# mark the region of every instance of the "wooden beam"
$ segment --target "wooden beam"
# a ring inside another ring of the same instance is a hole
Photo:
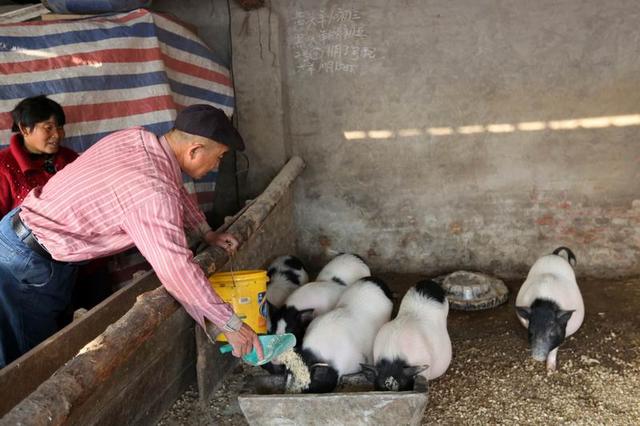
[[[68,14],[54,13],[50,13],[41,17],[43,21],[64,20],[69,20],[84,19],[94,17],[100,15],[86,14]]]
[[[195,361],[194,322],[184,309],[179,309],[158,327],[151,338],[132,353],[131,357],[103,383],[81,404],[74,407],[65,423],[71,425],[155,425],[167,409],[187,388],[195,383]]]
[[[0,23],[2,24],[15,23],[27,21],[51,13],[48,9],[41,4],[34,5],[23,7],[0,14]]]
[[[161,287],[139,296],[134,306],[121,318],[110,326],[99,336],[88,344],[52,377],[40,385],[31,395],[16,406],[0,420],[1,425],[56,425],[63,424],[70,414],[72,409],[86,400],[101,383],[105,382],[126,359],[151,336],[160,323],[167,319],[179,308],[179,304]]]
[[[68,360],[72,358],[83,346],[104,331],[108,325],[114,322],[125,314],[133,305],[138,295],[153,289],[160,285],[153,271],[148,271],[137,280],[129,285],[114,293],[79,319],[61,330],[19,358],[0,370],[0,389],[11,389],[11,392],[3,392],[3,396],[0,400],[0,417],[31,393]]]

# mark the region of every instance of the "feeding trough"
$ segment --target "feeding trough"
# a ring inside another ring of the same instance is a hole
[[[248,378],[243,390],[238,397],[239,405],[249,424],[253,426],[281,425],[381,425],[385,424],[408,425],[420,425],[428,399],[427,381],[419,376],[412,391],[400,392],[383,392],[373,391],[373,386],[362,373],[343,377],[335,393],[321,394],[285,394],[285,377],[274,375],[259,375]]]
[[[506,302],[508,298],[509,293],[508,289],[502,280],[481,273],[464,271],[457,271],[447,275],[438,277],[433,280],[440,283],[444,290],[450,306],[453,309],[470,311],[486,309],[492,308]]]

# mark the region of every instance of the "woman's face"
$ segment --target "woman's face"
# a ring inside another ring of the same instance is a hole
[[[58,152],[60,145],[64,138],[65,134],[63,126],[58,126],[54,116],[51,116],[48,120],[36,123],[31,129],[20,126],[21,133],[23,136],[25,147],[30,153],[37,154],[54,154]]]

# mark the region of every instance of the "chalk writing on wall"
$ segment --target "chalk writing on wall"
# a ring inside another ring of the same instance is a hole
[[[378,55],[375,48],[367,44],[368,39],[365,19],[359,10],[353,8],[333,7],[326,10],[296,11],[293,17],[292,36],[290,41],[296,73],[305,73],[310,75],[318,73],[356,73],[370,62],[375,60]]]

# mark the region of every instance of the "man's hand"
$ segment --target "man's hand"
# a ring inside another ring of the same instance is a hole
[[[217,233],[213,231],[208,231],[204,238],[209,245],[216,246],[223,248],[230,256],[238,249],[239,243],[233,235],[229,233]]]
[[[258,356],[259,361],[263,359],[263,349],[256,333],[244,322],[241,329],[236,332],[227,331],[223,333],[227,339],[229,344],[231,344],[233,348],[233,355],[237,357],[243,356],[251,352],[253,348],[255,348]]]

